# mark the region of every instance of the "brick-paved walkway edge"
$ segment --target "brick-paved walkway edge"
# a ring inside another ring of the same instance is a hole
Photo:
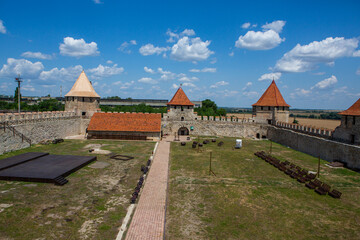
[[[168,176],[168,172],[170,148],[170,143],[163,139],[159,144],[156,152],[153,161],[137,206],[125,239],[131,240],[160,239],[164,239],[165,213]]]

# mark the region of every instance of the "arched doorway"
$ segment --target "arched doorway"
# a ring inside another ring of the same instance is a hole
[[[185,127],[181,127],[180,129],[179,127],[178,134],[179,135],[189,135],[189,129]]]

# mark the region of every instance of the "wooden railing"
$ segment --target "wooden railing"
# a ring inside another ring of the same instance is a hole
[[[25,141],[29,143],[31,147],[31,139],[27,137],[23,134],[17,130],[12,126],[7,123],[8,122],[4,122],[2,123],[1,124],[1,129],[4,129],[4,133],[6,130],[7,129],[13,132],[13,136],[17,136],[21,138],[23,143],[24,140]]]

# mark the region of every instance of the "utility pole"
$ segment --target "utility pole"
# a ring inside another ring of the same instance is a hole
[[[319,179],[320,175],[320,156],[319,154],[318,161],[318,167],[317,176]]]
[[[212,151],[210,151],[210,157],[209,161],[210,159],[209,163],[210,161],[209,168],[209,175],[213,174],[215,177],[216,175],[212,170],[211,161],[212,163]]]
[[[22,81],[22,77],[21,79],[20,75],[19,73],[17,78],[15,78],[15,82],[19,83],[18,84],[18,112],[20,113],[21,110],[20,107],[21,96],[20,91],[20,84]]]

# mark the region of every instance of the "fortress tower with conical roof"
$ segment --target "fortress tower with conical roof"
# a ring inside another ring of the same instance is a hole
[[[165,117],[167,120],[182,121],[187,121],[196,120],[197,116],[194,112],[194,104],[190,101],[181,87],[179,87],[177,91],[174,95],[172,99],[167,104],[168,113],[167,113]]]
[[[273,80],[268,88],[261,97],[256,103],[252,105],[253,107],[253,116],[256,122],[260,122],[267,123],[271,124],[277,121],[288,122],[289,118],[289,109],[290,105],[287,104],[281,94],[274,80]]]
[[[333,135],[334,139],[343,142],[360,145],[360,99],[359,99],[349,108],[337,114],[341,115],[341,125],[336,128]]]
[[[72,88],[65,96],[65,111],[71,111],[75,112],[79,115],[91,117],[94,113],[99,111],[99,107],[100,97],[95,91],[91,83],[88,79],[84,71],[82,71]]]

